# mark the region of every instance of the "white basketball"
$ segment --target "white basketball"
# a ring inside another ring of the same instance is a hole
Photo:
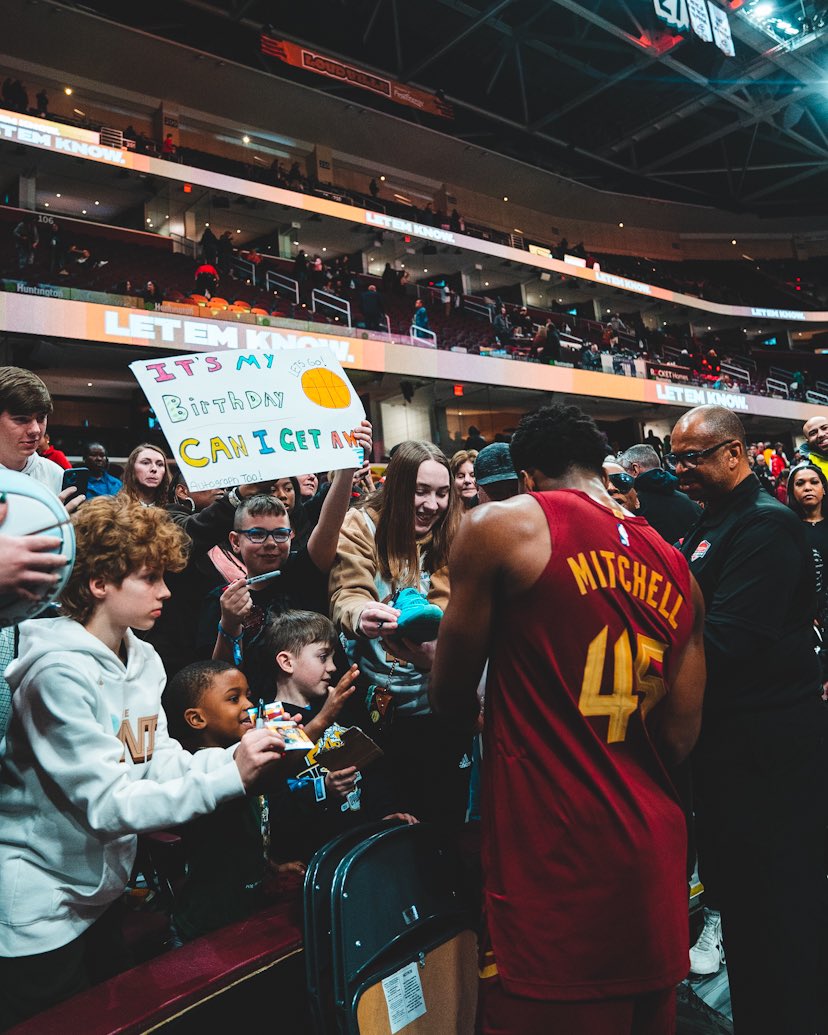
[[[61,541],[55,552],[68,558],[68,564],[57,572],[58,582],[46,590],[39,601],[24,600],[14,593],[0,594],[0,627],[14,625],[39,614],[58,598],[69,578],[75,558],[75,536],[68,514],[59,499],[44,485],[21,473],[0,468],[0,492],[5,492],[8,505],[7,517],[0,527],[0,535],[19,536],[37,534],[55,537]]]

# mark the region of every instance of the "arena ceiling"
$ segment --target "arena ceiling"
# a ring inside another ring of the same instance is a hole
[[[146,0],[131,6],[88,0],[76,7],[159,36],[212,53],[424,125],[485,149],[602,189],[772,216],[824,215],[828,209],[828,50],[825,45],[826,3],[822,0],[709,0],[728,12],[735,51],[733,58],[687,31],[677,32],[656,17],[653,0],[335,0],[285,3],[272,0]],[[258,41],[262,30],[279,39],[305,44],[383,76],[436,93],[453,107],[453,120],[402,107],[348,83],[326,79],[262,54]]]

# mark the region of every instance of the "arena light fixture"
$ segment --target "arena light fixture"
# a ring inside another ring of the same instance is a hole
[[[73,88],[66,86],[68,87],[64,87],[64,91],[65,95],[70,96],[74,93]]]
[[[249,144],[251,140],[250,136],[246,134],[242,137],[242,139],[244,144]]]

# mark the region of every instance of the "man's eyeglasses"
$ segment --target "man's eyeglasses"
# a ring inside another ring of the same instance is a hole
[[[728,439],[706,449],[681,452],[671,452],[665,455],[665,460],[670,467],[674,468],[680,463],[686,468],[696,468],[701,461],[712,455],[723,447],[733,442],[733,439]]]
[[[260,528],[245,529],[237,530],[238,534],[245,536],[250,543],[256,545],[261,545],[265,543],[269,537],[273,539],[274,543],[284,543],[289,541],[292,537],[293,533],[291,528],[278,528],[271,530]]]
[[[619,473],[609,474],[608,478],[611,484],[619,491],[623,493],[627,493],[632,489],[635,480],[632,476],[626,473]]]

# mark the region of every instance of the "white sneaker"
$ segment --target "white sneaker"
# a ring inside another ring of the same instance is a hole
[[[701,976],[706,976],[716,974],[725,962],[725,956],[722,938],[721,913],[712,909],[704,908],[705,919],[703,928],[695,944],[690,950],[689,956],[691,973]]]

